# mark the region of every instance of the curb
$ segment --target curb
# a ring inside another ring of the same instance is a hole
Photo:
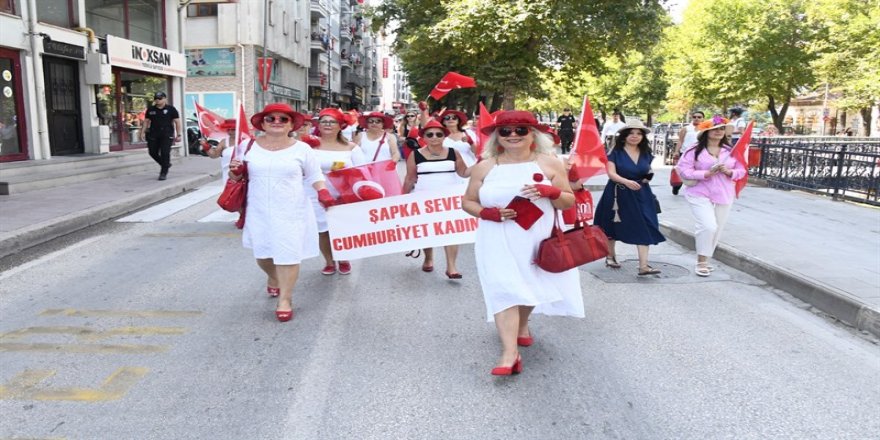
[[[83,229],[113,218],[132,212],[157,202],[171,198],[215,180],[219,175],[219,170],[217,173],[200,175],[183,179],[173,185],[94,206],[84,210],[68,214],[7,233],[0,236],[0,258],[4,258],[15,253]]]
[[[838,320],[855,328],[880,338],[880,311],[867,306],[843,291],[781,267],[773,265],[750,254],[720,243],[713,258],[729,266],[746,273],[790,294]],[[693,233],[686,231],[671,224],[660,221],[660,229],[666,237],[691,250],[695,250]]]

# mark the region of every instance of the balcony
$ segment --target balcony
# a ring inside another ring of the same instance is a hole
[[[314,32],[310,35],[311,40],[310,51],[325,52],[329,49],[329,38],[327,34],[323,34],[318,32]]]
[[[310,10],[312,19],[328,18],[330,14],[330,8],[327,0],[311,0]]]

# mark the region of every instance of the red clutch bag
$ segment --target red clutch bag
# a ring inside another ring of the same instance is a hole
[[[241,164],[242,178],[236,181],[231,179],[227,180],[226,184],[223,191],[217,201],[218,205],[224,210],[230,212],[238,212],[244,207],[246,199],[248,180],[246,163]],[[249,143],[247,148],[245,154],[249,151],[254,142],[253,138]],[[233,152],[233,160],[235,157],[234,150]]]
[[[528,199],[520,196],[516,196],[512,200],[506,207],[508,209],[512,209],[518,214],[513,220],[525,230],[527,230],[544,214],[542,210]]]

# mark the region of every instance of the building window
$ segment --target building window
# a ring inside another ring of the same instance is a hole
[[[17,3],[13,0],[0,0],[0,12],[3,12],[11,14],[15,14],[16,7],[15,3]]]
[[[45,23],[63,27],[75,27],[74,18],[73,0],[36,0],[36,6],[39,21]]]
[[[273,25],[273,27],[275,23],[274,10],[274,1],[269,0],[268,5],[268,19],[269,25]]]
[[[286,11],[283,12],[282,21],[282,30],[284,36],[289,35],[289,22]]]
[[[162,14],[165,9],[165,0],[85,0],[87,26],[91,28],[99,35],[113,35],[159,47],[164,47],[164,24],[162,18]]]
[[[199,4],[197,5],[191,5],[187,6],[187,16],[190,17],[218,16],[218,9],[217,4]]]

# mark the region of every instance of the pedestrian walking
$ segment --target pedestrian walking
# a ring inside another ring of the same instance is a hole
[[[483,133],[489,136],[483,151],[483,160],[474,166],[463,202],[463,210],[480,219],[476,233],[475,257],[489,322],[494,321],[501,341],[502,353],[491,375],[508,375],[522,372],[523,366],[518,346],[531,346],[534,341],[528,324],[531,313],[583,317],[584,313],[578,269],[573,269],[559,273],[546,272],[534,263],[534,257],[542,240],[550,236],[557,210],[573,206],[574,200],[562,162],[556,158],[550,137],[542,131],[532,112],[512,110],[499,113],[492,124],[483,128]],[[508,207],[517,196],[529,199],[517,201],[533,212],[536,207],[541,215],[527,228],[517,222],[517,211]]]
[[[420,125],[418,118],[418,114],[413,110],[409,110],[404,117],[399,123],[397,129],[398,138],[404,140],[402,143],[401,153],[406,160],[413,151],[422,148],[418,141],[418,133]]]
[[[318,124],[319,128],[320,145],[314,151],[321,169],[325,175],[333,170],[364,164],[370,162],[360,147],[350,142],[342,135],[342,131],[346,126],[346,115],[341,111],[335,108],[325,108],[319,114]],[[325,260],[325,265],[321,273],[328,276],[337,273],[337,262],[333,259],[329,233],[329,228],[324,209],[321,205],[316,193],[309,191],[312,201],[317,221],[320,250]],[[338,265],[338,273],[344,275],[351,274],[351,263],[346,260],[339,260]],[[338,190],[331,185],[327,185],[330,193],[335,198],[339,197]]]
[[[426,146],[413,152],[407,159],[406,167],[407,171],[403,187],[403,193],[427,191],[445,188],[461,184],[461,178],[465,177],[467,167],[461,155],[455,148],[447,147],[444,141],[449,134],[449,129],[436,120],[431,120],[421,130],[420,136],[426,141]],[[450,279],[461,279],[462,275],[458,270],[456,264],[459,246],[455,245],[443,246],[446,258],[446,276]],[[433,248],[423,248],[424,258],[422,272],[433,272]]]
[[[698,143],[684,152],[678,164],[677,169],[682,178],[692,180],[693,185],[686,188],[684,193],[695,219],[695,244],[697,255],[695,273],[699,276],[708,277],[714,269],[709,260],[713,255],[718,243],[735,197],[735,181],[744,177],[747,171],[740,162],[731,156],[732,147],[726,132],[728,120],[716,115],[712,120],[705,121],[698,126]]]
[[[371,162],[379,161],[392,160],[396,163],[400,158],[396,137],[387,132],[394,127],[394,122],[392,117],[380,112],[370,112],[359,117],[359,125],[366,128],[366,130],[355,135],[354,143],[360,146],[366,159]]]
[[[637,273],[639,276],[659,274],[660,270],[650,266],[648,261],[649,247],[666,240],[660,231],[657,213],[657,202],[649,184],[653,176],[651,165],[653,158],[647,139],[648,128],[637,121],[626,125],[618,131],[614,146],[608,157],[606,167],[609,180],[597,205],[593,222],[602,228],[609,240],[609,254],[606,258],[605,265],[613,269],[622,267],[616,258],[615,243],[619,241],[637,246],[639,264]]]
[[[575,128],[577,121],[575,117],[571,113],[570,108],[563,108],[563,114],[557,118],[557,133],[561,142],[561,154],[569,154],[575,135]]]
[[[230,161],[229,179],[241,180],[246,167],[248,182],[246,219],[242,233],[243,246],[252,250],[258,265],[267,275],[267,293],[272,297],[279,297],[275,313],[277,319],[283,323],[293,318],[292,293],[298,278],[301,261],[318,255],[317,231],[314,212],[305,191],[307,186],[316,192],[323,209],[333,204],[333,198],[325,187],[318,161],[311,147],[288,135],[303,124],[303,116],[290,108],[287,104],[272,103],[251,118],[252,125],[264,133],[253,140],[246,140],[237,148],[244,153]]]
[[[697,143],[697,132],[696,127],[704,120],[705,116],[704,112],[700,111],[695,111],[691,113],[691,122],[685,125],[679,130],[678,137],[678,143],[672,153],[672,166],[676,165],[683,150],[691,147]],[[670,183],[672,187],[672,191],[673,195],[678,195],[683,184],[680,177],[674,167],[670,175]]]
[[[154,94],[154,103],[146,110],[144,123],[141,127],[140,136],[147,141],[149,155],[160,165],[160,174],[157,180],[166,180],[168,171],[171,166],[171,147],[173,143],[179,142],[182,133],[179,114],[175,108],[167,103],[167,95],[161,91]]]
[[[729,110],[730,118],[728,128],[728,133],[731,139],[731,144],[735,145],[744,132],[746,127],[746,121],[742,116],[744,112],[744,109],[738,107],[734,107]]]
[[[614,137],[618,132],[622,128],[626,125],[619,110],[615,109],[612,114],[612,122],[606,122],[602,131],[602,138],[608,151],[613,148],[614,142]]]
[[[470,168],[477,162],[475,141],[465,132],[464,128],[468,121],[467,115],[461,111],[453,110],[446,110],[439,114],[443,125],[449,132],[443,141],[443,145],[448,148],[453,148],[458,152],[468,169],[463,177],[468,177]]]

